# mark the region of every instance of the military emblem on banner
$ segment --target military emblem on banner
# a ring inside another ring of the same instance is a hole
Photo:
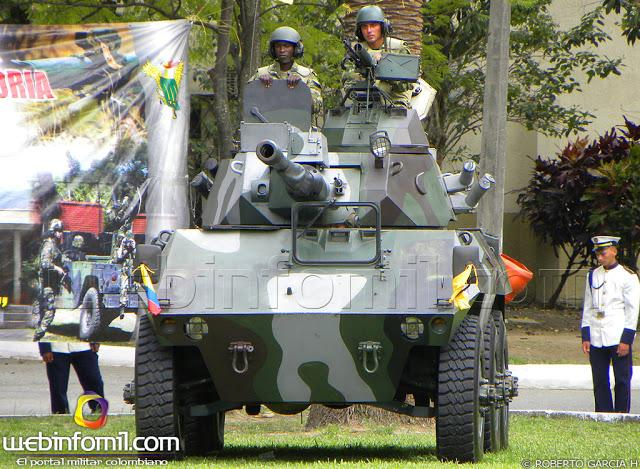
[[[178,101],[179,87],[183,77],[184,63],[185,62],[170,60],[161,64],[161,68],[156,67],[149,60],[144,64],[142,69],[145,74],[155,80],[157,85],[157,92],[161,103],[171,108],[173,112],[173,117],[175,120],[177,116],[176,111],[180,110],[180,106]]]

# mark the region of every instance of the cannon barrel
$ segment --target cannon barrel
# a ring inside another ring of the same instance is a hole
[[[361,63],[365,68],[372,68],[375,66],[375,62],[369,53],[361,44],[357,43],[354,47],[354,51]]]
[[[263,140],[257,144],[256,151],[257,157],[264,163],[277,171],[280,176],[286,184],[288,193],[295,199],[314,200],[327,200],[330,191],[328,183],[324,179],[315,169],[305,167],[300,164],[288,160],[276,143],[270,140]]]

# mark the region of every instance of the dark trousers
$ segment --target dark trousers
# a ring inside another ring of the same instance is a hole
[[[632,366],[632,355],[630,346],[629,354],[623,357],[619,357],[616,352],[617,346],[605,347],[595,347],[591,346],[589,356],[591,366],[594,389],[595,407],[595,412],[613,412],[628,413],[630,409]],[[613,367],[615,380],[614,392],[615,390],[615,407],[614,405],[610,388],[609,373],[609,368],[612,363]]]
[[[84,391],[90,391],[94,392],[104,398],[104,387],[98,364],[98,354],[92,351],[88,350],[87,351],[67,353],[53,353],[54,358],[52,362],[46,364],[46,368],[49,384],[51,403],[51,411],[55,414],[70,414],[67,393],[70,369],[70,365],[72,365],[78,377],[80,383]],[[97,406],[96,401],[91,401],[88,403],[93,411]]]

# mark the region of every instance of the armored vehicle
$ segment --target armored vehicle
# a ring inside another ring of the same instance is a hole
[[[59,283],[55,304],[56,310],[64,309],[69,310],[80,309],[78,328],[78,339],[88,341],[98,341],[105,340],[104,333],[108,325],[123,312],[120,307],[121,295],[121,276],[123,265],[114,261],[112,256],[104,255],[88,255],[81,260],[72,260],[65,256],[63,266],[65,273]],[[131,280],[131,286],[126,296],[125,312],[136,312],[139,307],[139,297]],[[32,326],[36,327],[44,312],[43,308],[36,299],[33,306]]]
[[[476,177],[474,162],[467,162],[460,173],[442,175],[415,109],[392,107],[375,84],[376,79],[417,81],[418,57],[387,55],[378,62],[361,60],[368,79],[351,86],[340,106],[327,113],[322,131],[311,126],[311,95],[302,82],[293,89],[277,79],[269,89],[256,80],[246,87],[238,153],[231,159],[221,161],[214,176],[201,173],[194,184],[205,197],[202,228],[164,232],[151,244],[138,246],[136,262],[148,265],[162,311],[155,315],[141,311],[136,351],[135,384],[137,436],[178,436],[183,454],[203,454],[223,448],[225,411],[242,408],[254,415],[264,406],[280,414],[295,414],[314,404],[341,409],[353,404],[365,404],[412,416],[436,417],[437,453],[442,460],[478,461],[486,450],[499,450],[508,444],[508,406],[518,386],[508,369],[503,297],[511,291],[496,241],[478,229],[448,229],[458,213],[470,212],[493,181],[490,175]]]

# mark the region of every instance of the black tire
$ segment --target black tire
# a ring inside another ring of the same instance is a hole
[[[177,452],[170,452],[171,456],[190,455],[205,455],[213,451],[222,450],[224,443],[224,412],[205,417],[195,417],[185,416],[180,413],[179,398],[176,391],[179,386],[176,371],[174,352],[173,348],[160,346],[147,316],[143,314],[140,318],[136,345],[135,366],[135,395],[136,410],[135,415],[137,436],[177,437],[181,445]],[[191,403],[188,395],[184,400],[185,405]]]
[[[441,349],[439,361],[438,391],[436,429],[437,453],[439,459],[445,461],[476,462],[482,459],[484,438],[484,420],[479,403],[479,389],[483,363],[483,352],[484,346],[477,316],[468,315],[462,322],[449,343]]]
[[[498,333],[498,324],[502,317],[502,312],[493,309],[484,330],[484,378],[488,380],[491,385],[495,385],[497,381],[498,367],[500,360],[500,355],[503,351],[500,347]],[[484,418],[484,448],[486,452],[498,452],[502,447],[501,433],[502,433],[501,407],[495,403],[489,406],[485,411]]]
[[[181,425],[183,432],[183,438],[187,443],[184,450],[185,455],[205,455],[215,451],[219,451],[223,449],[224,445],[225,412],[219,412],[214,415],[203,417],[198,417],[182,416],[181,421]]]
[[[104,311],[102,305],[101,297],[96,288],[92,287],[86,291],[82,301],[79,325],[79,339],[86,341],[98,341],[104,319]]]

